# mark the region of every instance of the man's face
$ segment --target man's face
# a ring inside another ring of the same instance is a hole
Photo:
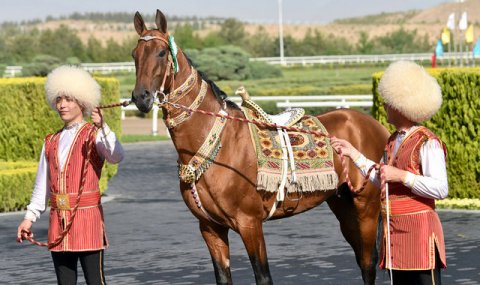
[[[63,95],[56,98],[56,108],[59,115],[63,121],[67,124],[71,122],[78,122],[82,120],[83,118],[82,108],[74,98]]]

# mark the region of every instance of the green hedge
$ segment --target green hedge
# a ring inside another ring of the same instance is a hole
[[[25,161],[34,163],[34,170],[25,172],[19,168],[7,169],[0,168],[0,211],[9,211],[24,208],[28,202],[33,186],[37,163],[39,158],[43,142],[46,135],[58,131],[63,125],[57,113],[51,109],[46,101],[44,90],[45,78],[11,78],[7,79],[0,79],[0,95],[2,106],[0,113],[0,163],[6,163],[19,162],[20,167]],[[117,80],[112,78],[96,78],[102,89],[102,104],[119,103],[119,85]],[[105,120],[117,136],[121,137],[120,107],[103,110]],[[109,179],[114,176],[117,170],[117,165],[106,164],[104,168],[100,182],[101,191],[105,191]],[[27,195],[22,191],[26,191]]]
[[[443,96],[443,103],[441,108],[435,116],[424,124],[441,138],[446,145],[448,150],[447,165],[449,184],[449,198],[480,198],[479,190],[480,186],[480,146],[479,142],[480,128],[480,68],[446,68],[444,69],[431,69],[427,71],[436,78],[441,87]],[[372,109],[372,115],[393,132],[394,127],[387,123],[382,100],[378,92],[378,84],[383,73],[377,73],[373,75],[374,105]]]
[[[0,212],[6,212],[24,209],[27,205],[30,199],[36,175],[37,163],[32,161],[8,162],[0,162]]]

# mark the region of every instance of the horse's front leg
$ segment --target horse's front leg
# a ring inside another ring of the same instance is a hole
[[[228,235],[229,228],[223,227],[219,225],[213,223],[200,221],[200,230],[209,250],[212,260],[214,268],[216,280],[217,284],[233,284],[232,281],[230,267],[230,257]]]
[[[239,225],[238,231],[246,248],[255,276],[256,284],[273,284],[273,281],[271,277],[268,263],[267,254],[263,232],[262,220],[254,220],[250,219],[250,221],[245,221]]]

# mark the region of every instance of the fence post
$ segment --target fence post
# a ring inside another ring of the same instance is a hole
[[[157,118],[158,116],[159,108],[155,103],[153,107],[152,125],[152,134],[153,136],[157,136],[158,134],[158,122]]]

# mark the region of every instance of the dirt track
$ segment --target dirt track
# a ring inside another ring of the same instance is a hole
[[[148,135],[152,134],[152,119],[150,118],[144,119],[136,117],[127,117],[121,122],[122,126],[122,134],[127,135]],[[162,118],[157,120],[158,131],[158,135],[166,135],[166,128],[164,124]]]

